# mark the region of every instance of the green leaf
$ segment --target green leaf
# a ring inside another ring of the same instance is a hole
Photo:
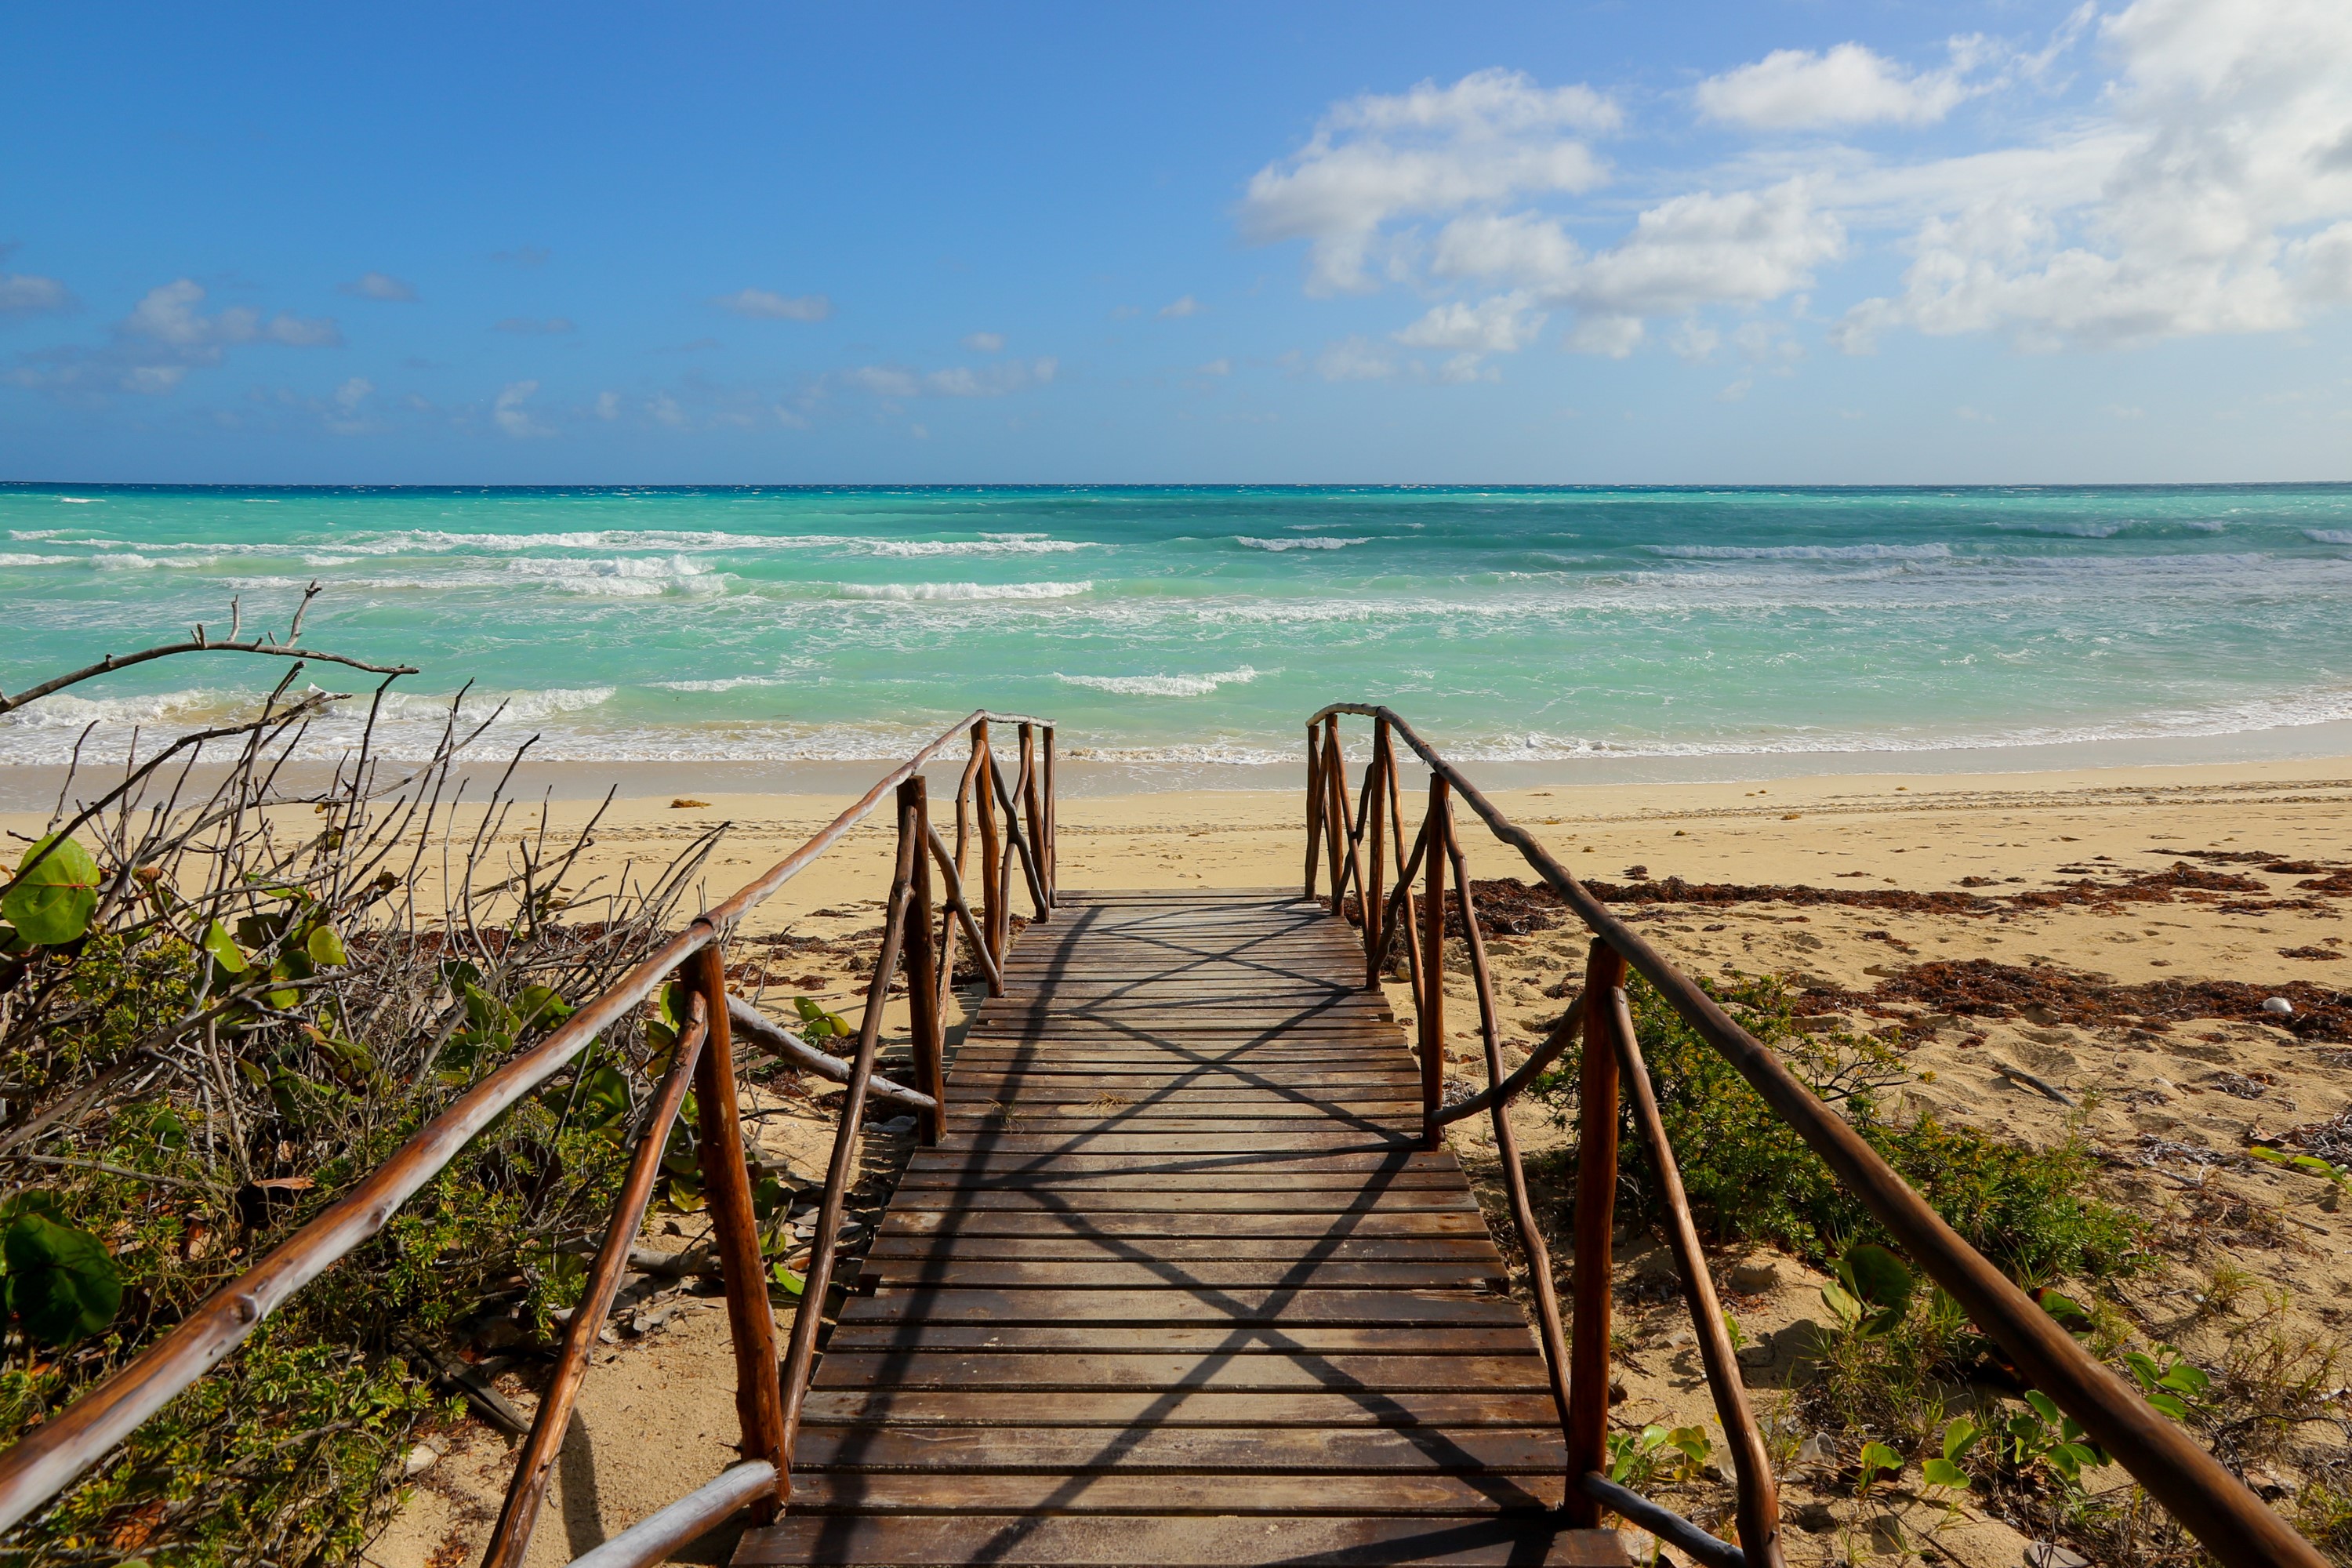
[[[332,926],[321,923],[310,931],[305,944],[305,950],[312,962],[320,967],[340,966],[348,963],[348,954],[341,938]]]
[[[554,989],[541,984],[531,984],[523,989],[514,1009],[517,1029],[539,1026],[551,1026],[560,1023],[570,1016],[574,1009]]]
[[[91,857],[75,840],[50,835],[30,847],[17,863],[21,879],[0,900],[0,910],[27,942],[51,946],[71,942],[83,935],[97,907],[99,871]]]
[[[2146,1394],[2147,1401],[2154,1408],[2176,1420],[2186,1420],[2189,1413],[2187,1405],[2179,1395],[2160,1390],[2149,1390]]]
[[[788,1295],[797,1298],[803,1295],[805,1286],[804,1277],[789,1268],[782,1260],[771,1264],[769,1271],[771,1282]]]
[[[0,1241],[7,1269],[5,1303],[31,1338],[59,1348],[105,1330],[121,1304],[121,1280],[115,1263],[96,1237],[40,1214],[27,1213],[14,1220]]]
[[[1862,1479],[1866,1483],[1875,1473],[1883,1471],[1890,1475],[1898,1474],[1904,1467],[1904,1461],[1899,1454],[1885,1445],[1874,1441],[1866,1444],[1862,1450],[1860,1460]]]
[[[1969,1452],[1983,1436],[1983,1431],[1974,1421],[1962,1417],[1948,1423],[1943,1435],[1941,1447],[1944,1458],[1956,1462]]]
[[[578,1117],[582,1125],[591,1129],[611,1128],[624,1121],[632,1110],[626,1079],[610,1065],[599,1066],[588,1075],[578,1101]]]
[[[1852,1329],[1860,1321],[1863,1311],[1860,1302],[1843,1287],[1831,1282],[1821,1289],[1820,1294],[1824,1305],[1841,1328]]]
[[[1897,1311],[1906,1307],[1916,1289],[1916,1279],[1907,1267],[1887,1247],[1865,1242],[1850,1248],[1842,1261],[1841,1275],[1856,1298],[1882,1312]]]
[[[231,976],[244,974],[250,965],[247,955],[219,921],[215,920],[207,923],[201,940],[201,946],[221,971]]]
[[[1966,1488],[1971,1484],[1970,1478],[1950,1459],[1939,1457],[1927,1459],[1922,1466],[1922,1477],[1928,1485],[1950,1488]]]
[[[2158,1381],[2163,1386],[2194,1396],[2202,1396],[2210,1387],[2210,1378],[2206,1373],[2192,1364],[2180,1363],[2167,1370]]]
[[[2269,1147],[2256,1145],[2250,1147],[2248,1152],[2259,1160],[2280,1165],[2291,1165],[2294,1159],[2283,1151]]]
[[[2044,1422],[2053,1426],[2060,1424],[2064,1418],[2060,1409],[2050,1396],[2041,1390],[2027,1390],[2023,1396],[2026,1402]]]
[[[1666,1436],[1667,1444],[1685,1456],[1693,1466],[1704,1464],[1711,1450],[1711,1442],[1703,1429],[1693,1426],[1674,1428]]]

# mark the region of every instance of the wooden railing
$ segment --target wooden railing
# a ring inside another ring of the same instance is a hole
[[[1360,901],[1368,986],[1378,984],[1402,936],[1418,1026],[1425,1146],[1437,1147],[1444,1125],[1481,1112],[1489,1114],[1568,1449],[1568,1523],[1593,1526],[1605,1507],[1714,1568],[1777,1568],[1783,1559],[1775,1479],[1751,1412],[1638,1043],[1622,984],[1629,965],[1755,1089],[2032,1383],[2076,1420],[2219,1560],[2236,1568],[2277,1564],[2324,1568],[2325,1558],[2189,1436],[2084,1349],[2011,1280],[1969,1245],[1841,1118],[1808,1091],[1774,1055],[1590,893],[1530,833],[1512,823],[1397,713],[1383,706],[1341,703],[1321,710],[1307,721],[1306,897],[1319,897],[1318,862],[1328,867],[1332,912],[1343,915],[1351,890]],[[1663,1194],[1670,1247],[1690,1309],[1709,1390],[1734,1462],[1737,1546],[1606,1479],[1612,1255],[1622,1086]],[[1523,1065],[1504,1075],[1490,973],[1451,803],[1455,795],[1593,931],[1581,992]],[[1565,1335],[1548,1258],[1507,1114],[1509,1100],[1580,1038],[1570,1319]],[[1445,1104],[1444,890],[1450,870],[1476,997],[1488,1088],[1452,1107]],[[1417,835],[1408,847],[1394,742],[1401,739],[1429,769],[1428,799]],[[1339,726],[1343,714],[1374,721],[1370,753],[1352,809]]]
[[[934,1144],[942,1133],[944,1026],[961,934],[971,939],[976,969],[999,994],[1017,875],[1038,921],[1052,915],[1055,860],[1054,727],[1044,720],[981,711],[970,715],[900,763],[813,838],[674,937],[557,1028],[466,1091],[384,1163],[127,1365],[0,1454],[0,1531],[24,1521],[215,1364],[295,1292],[385,1226],[396,1211],[503,1111],[568,1065],[607,1030],[633,1018],[659,987],[675,978],[688,994],[685,1023],[646,1118],[594,1263],[518,1460],[504,1507],[483,1560],[486,1568],[521,1563],[598,1334],[623,1280],[671,1130],[689,1085],[698,1099],[698,1152],[733,1342],[743,1463],[580,1559],[607,1568],[652,1563],[743,1508],[769,1518],[790,1499],[790,1454],[829,1289],[861,1118],[869,1097],[916,1109],[921,1142]],[[740,921],[876,811],[887,795],[896,799],[898,843],[882,941],[853,1056],[846,1061],[810,1046],[727,990],[723,943]],[[780,1376],[774,1321],[740,1122],[732,1048],[737,1034],[845,1085],[810,1258]],[[890,983],[903,964],[909,1004],[913,1085],[896,1085],[874,1071]],[[971,748],[956,792],[953,848],[930,820],[922,766],[967,733]],[[990,743],[991,723],[1018,726],[1018,770],[1009,781]],[[967,896],[975,826],[978,900]]]

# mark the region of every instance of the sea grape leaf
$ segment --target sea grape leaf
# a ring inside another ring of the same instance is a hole
[[[9,1226],[0,1244],[7,1270],[5,1303],[31,1338],[52,1346],[65,1346],[105,1330],[121,1304],[121,1279],[114,1261],[95,1237],[38,1213],[24,1213]]]
[[[320,966],[340,966],[348,963],[348,954],[341,936],[332,926],[323,923],[312,929],[305,943],[306,951],[312,963]]]
[[[31,845],[18,863],[19,879],[0,900],[0,911],[29,943],[52,946],[71,942],[83,935],[97,905],[99,872],[93,858],[74,839],[50,835]]]
[[[249,962],[245,952],[223,925],[217,920],[208,922],[201,939],[201,946],[221,971],[229,975],[243,974],[248,969]]]

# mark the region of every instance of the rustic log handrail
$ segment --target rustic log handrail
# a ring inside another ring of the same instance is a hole
[[[1513,823],[1395,710],[1381,704],[1333,703],[1307,719],[1306,897],[1319,898],[1318,859],[1328,863],[1332,913],[1342,916],[1352,882],[1367,930],[1368,984],[1377,982],[1403,933],[1423,1054],[1425,1141],[1434,1143],[1444,1124],[1486,1110],[1502,1130],[1507,1102],[1581,1034],[1583,1044],[1572,1300],[1563,1428],[1569,1449],[1568,1521],[1593,1524],[1605,1505],[1643,1524],[1704,1563],[1771,1568],[1782,1559],[1773,1481],[1733,1363],[1621,990],[1627,967],[1642,974],[1697,1036],[1735,1068],[2035,1386],[2045,1392],[2225,1565],[2325,1568],[2316,1550],[2191,1438],[2086,1351],[2006,1276],[1969,1245],[1844,1121],[1808,1091],[1777,1057],[1600,901],[1526,829]],[[1665,1186],[1672,1247],[1694,1312],[1708,1381],[1738,1475],[1738,1546],[1722,1542],[1606,1479],[1609,1279],[1621,1079],[1632,1087],[1635,1122]],[[1455,794],[1594,934],[1581,994],[1528,1061],[1506,1079],[1491,1046],[1487,1090],[1453,1106],[1444,1105],[1444,859],[1451,854],[1485,1034],[1491,1030],[1492,992],[1448,804]],[[1391,736],[1400,737],[1431,771],[1430,808],[1417,845],[1406,851]],[[1348,822],[1337,720],[1347,714],[1375,721],[1362,809]],[[1348,852],[1382,795],[1388,799],[1396,877],[1392,892],[1376,845],[1370,884]],[[1531,1224],[1520,1215],[1515,1150],[1497,1137],[1515,1215],[1532,1265],[1542,1256]],[[1412,875],[1425,859],[1427,884],[1415,942]]]
[[[588,1289],[566,1337],[593,1339],[627,1257],[687,1072],[696,1079],[704,1169],[735,1342],[745,1463],[590,1554],[600,1564],[647,1563],[741,1508],[778,1504],[788,1492],[789,1434],[801,1391],[780,1384],[763,1259],[743,1156],[730,1049],[738,1005],[729,996],[720,944],[747,913],[785,886],[896,793],[899,844],[889,924],[870,990],[835,1149],[851,1144],[869,1090],[915,1106],[928,1141],[937,1141],[943,1107],[939,1084],[943,1014],[959,920],[972,933],[992,990],[999,988],[1010,924],[1004,896],[1013,867],[995,830],[999,803],[974,783],[985,775],[1003,788],[987,742],[990,722],[1018,724],[1029,756],[1031,736],[1043,731],[1043,763],[1002,806],[1039,903],[1038,919],[1051,914],[1054,726],[1044,719],[976,710],[900,762],[817,834],[666,942],[555,1028],[458,1096],[401,1148],[240,1276],[222,1287],[129,1363],[0,1453],[0,1532],[23,1521],[222,1360],[293,1294],[369,1238],[499,1115],[566,1067],[677,975],[694,1009],[633,1157]],[[950,895],[933,932],[929,870],[940,847],[929,827],[919,771],[961,735],[973,745],[958,790],[958,853],[942,863]],[[890,978],[903,949],[926,994],[912,1005],[918,1089],[874,1081],[873,1062]],[[485,1564],[520,1563],[562,1426],[529,1444]],[[969,812],[979,810],[987,906],[975,920],[960,876]],[[814,1250],[829,1275],[845,1174],[837,1153],[823,1207],[831,1215]],[[814,1273],[795,1311],[793,1344],[813,1343],[825,1286]],[[568,1407],[578,1380],[561,1361],[551,1402]],[[1024,805],[1034,831],[1019,830]]]

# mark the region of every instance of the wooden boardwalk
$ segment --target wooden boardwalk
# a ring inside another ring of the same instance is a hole
[[[795,1450],[789,1516],[743,1536],[737,1563],[1623,1563],[1615,1534],[1559,1527],[1565,1457],[1543,1363],[1467,1184],[1451,1152],[1421,1151],[1418,1065],[1380,994],[1363,989],[1360,940],[1316,905],[1279,893],[1064,893],[1054,921],[1026,931],[952,1065],[948,1137],[911,1162],[813,1383]]]

